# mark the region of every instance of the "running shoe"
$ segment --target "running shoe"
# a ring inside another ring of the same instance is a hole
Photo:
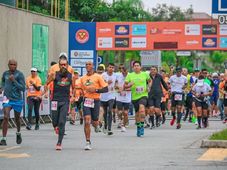
[[[28,124],[26,127],[27,130],[31,130],[32,129],[31,124]]]
[[[123,125],[121,128],[121,132],[126,132],[126,129]]]
[[[16,134],[16,142],[17,144],[21,144],[22,143],[22,139],[21,134],[22,133],[18,132]]]
[[[1,147],[2,146],[6,146],[7,144],[5,139],[2,139],[0,142]]]
[[[170,125],[173,126],[175,122],[176,118],[174,118],[170,121]]]
[[[110,130],[108,130],[108,135],[113,135],[113,132]]]
[[[227,119],[223,120],[223,123],[226,124],[227,123]]]
[[[201,126],[199,126],[196,128],[197,130],[201,129]]]
[[[176,129],[180,129],[181,128],[181,124],[179,123],[178,122]]]
[[[97,133],[101,132],[100,128],[98,127],[100,126],[98,126],[94,127],[95,134],[96,133]]]
[[[57,144],[56,146],[56,150],[59,151],[63,150],[62,149],[62,148],[61,144]]]
[[[87,141],[84,149],[87,150],[91,150],[92,148],[91,147],[91,143],[88,141]]]
[[[36,124],[35,126],[35,130],[39,130],[39,124]]]

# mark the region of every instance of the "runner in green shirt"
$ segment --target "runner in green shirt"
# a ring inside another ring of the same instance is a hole
[[[145,112],[145,108],[147,104],[148,90],[148,84],[152,82],[151,81],[149,74],[141,71],[141,64],[139,61],[135,61],[133,64],[133,66],[134,72],[127,75],[126,79],[125,80],[125,89],[127,89],[131,88],[132,94],[132,102],[134,106],[136,114],[135,119],[136,117],[137,131],[137,136],[139,137],[143,135],[144,135],[144,126]]]

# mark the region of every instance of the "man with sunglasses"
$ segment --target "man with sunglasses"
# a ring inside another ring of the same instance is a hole
[[[47,90],[47,85],[48,87],[49,83],[53,82],[53,97],[51,103],[52,120],[53,126],[55,129],[56,134],[58,134],[58,140],[56,146],[56,150],[62,150],[62,142],[64,135],[65,130],[66,118],[68,111],[69,107],[70,95],[70,88],[72,88],[73,93],[74,91],[74,87],[75,85],[73,79],[73,75],[67,70],[68,66],[68,62],[65,58],[60,58],[58,64],[60,68],[60,70],[55,72],[50,75],[49,76],[47,81],[44,87],[45,87],[44,94]]]
[[[184,101],[183,103],[184,97],[184,89],[186,88],[187,84],[187,77],[186,77],[182,75],[182,68],[178,67],[177,69],[176,67],[176,74],[170,77],[169,81],[171,89],[171,107],[173,119],[170,121],[170,125],[173,126],[175,122],[176,118],[176,109],[177,111],[177,127],[175,128],[179,129],[181,128],[181,124],[180,124],[182,116],[182,108]]]
[[[31,75],[26,78],[27,97],[28,109],[28,121],[27,130],[31,130],[32,126],[32,112],[34,107],[34,109],[36,121],[35,130],[39,130],[39,110],[42,99],[41,96],[42,92],[41,91],[41,80],[39,76],[37,74],[37,69],[35,68],[31,68]]]
[[[0,94],[2,94],[2,90],[4,91],[3,96],[3,110],[4,116],[2,124],[2,134],[3,136],[0,142],[0,145],[7,145],[6,141],[6,137],[8,129],[8,124],[10,113],[10,112],[13,108],[14,112],[17,129],[16,136],[16,141],[17,145],[22,143],[22,139],[20,131],[21,126],[20,119],[22,109],[23,105],[23,99],[22,94],[25,90],[25,79],[23,73],[18,70],[17,69],[17,61],[12,59],[8,61],[8,64],[9,70],[5,71],[2,76],[2,82],[0,90]]]
[[[90,125],[92,123],[95,129],[95,132],[99,132],[99,128],[98,127],[99,123],[99,119],[100,99],[100,93],[104,93],[108,92],[108,85],[104,80],[101,75],[98,74],[94,72],[93,66],[94,66],[92,62],[88,61],[90,62],[86,62],[86,66],[87,74],[80,78],[80,84],[84,94],[83,110],[84,118],[84,129],[86,141],[85,150],[91,150],[91,143],[90,136],[91,132]]]

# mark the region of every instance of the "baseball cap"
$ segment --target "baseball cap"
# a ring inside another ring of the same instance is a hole
[[[62,52],[59,54],[59,58],[65,56],[66,58],[67,59],[68,59],[68,55],[64,52]]]
[[[177,67],[176,70],[177,71],[182,71],[182,68],[181,67]]]
[[[102,67],[103,67],[104,71],[105,69],[105,65],[103,64],[98,65]]]
[[[213,73],[212,76],[213,77],[218,77],[218,74],[217,73]]]
[[[31,71],[37,72],[37,68],[33,67],[32,69],[31,67]]]

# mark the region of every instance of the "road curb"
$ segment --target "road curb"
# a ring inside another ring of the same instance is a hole
[[[212,140],[204,139],[206,140],[202,140],[201,147],[202,148],[227,148],[227,140]]]

